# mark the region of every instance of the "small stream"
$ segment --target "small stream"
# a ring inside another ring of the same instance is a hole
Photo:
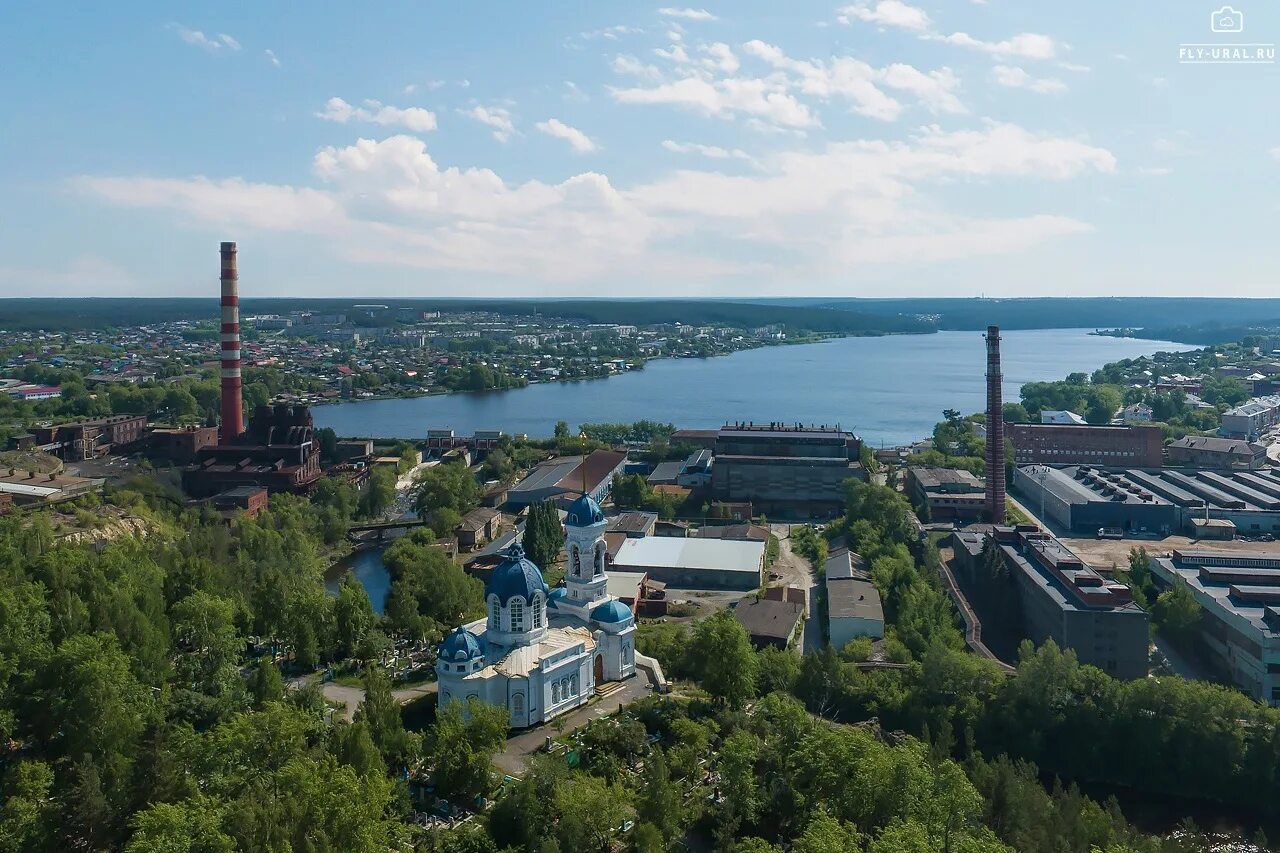
[[[336,595],[345,574],[350,570],[364,587],[370,599],[374,612],[380,616],[384,613],[386,599],[391,587],[391,578],[382,558],[383,546],[359,549],[348,557],[338,562],[326,572],[325,579],[326,590],[332,595]]]

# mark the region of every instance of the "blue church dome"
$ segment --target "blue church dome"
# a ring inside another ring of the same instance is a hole
[[[595,608],[590,615],[592,620],[601,623],[620,623],[625,622],[633,618],[633,614],[629,608],[617,599],[613,599]]]
[[[583,527],[595,525],[604,522],[604,515],[598,503],[589,495],[584,493],[571,504],[567,511],[567,524],[572,526]]]
[[[557,602],[566,598],[568,594],[568,591],[566,587],[561,586],[554,589],[549,594],[547,603],[549,607],[553,608],[557,607]]]
[[[486,589],[486,596],[496,595],[504,604],[513,597],[519,596],[527,602],[532,600],[533,593],[540,591],[546,596],[548,589],[539,567],[526,557],[523,548],[519,543],[514,543],[506,553],[506,558],[493,571]]]
[[[483,641],[478,637],[460,625],[456,630],[448,635],[438,648],[438,655],[441,660],[451,661],[471,660],[484,655]]]

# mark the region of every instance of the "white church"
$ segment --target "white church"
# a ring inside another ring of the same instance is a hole
[[[526,558],[520,544],[512,545],[503,562],[494,569],[485,590],[486,618],[454,629],[439,646],[436,666],[440,707],[474,698],[508,709],[512,728],[533,726],[586,703],[598,684],[623,680],[635,674],[635,620],[629,607],[607,593],[605,519],[599,505],[585,493],[570,506],[566,520],[567,569],[565,586],[550,591],[538,566]]]

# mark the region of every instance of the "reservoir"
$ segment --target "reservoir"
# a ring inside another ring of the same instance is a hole
[[[451,428],[463,436],[484,428],[541,438],[552,435],[556,421],[564,419],[575,432],[581,423],[652,420],[692,429],[712,429],[737,420],[762,422],[779,421],[835,425],[853,431],[874,447],[901,444],[929,436],[947,408],[967,414],[985,409],[985,353],[982,333],[949,331],[928,335],[841,338],[809,345],[763,347],[708,359],[662,359],[650,361],[643,369],[604,379],[537,384],[514,390],[366,401],[320,406],[312,410],[317,427],[332,427],[339,436],[423,438],[429,428]],[[1005,401],[1018,401],[1020,386],[1028,382],[1063,379],[1070,372],[1090,373],[1104,364],[1161,351],[1185,351],[1196,347],[1175,343],[1091,335],[1087,329],[1004,331],[1002,347]]]

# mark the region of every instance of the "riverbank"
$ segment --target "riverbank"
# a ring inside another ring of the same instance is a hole
[[[691,351],[650,356],[626,357],[597,356],[603,361],[627,361],[629,366],[626,370],[613,370],[592,375],[561,377],[541,380],[535,379],[526,380],[524,384],[508,388],[423,390],[419,392],[400,392],[389,394],[361,392],[368,395],[344,398],[305,398],[301,401],[313,406],[330,406],[365,402],[488,393],[500,391],[513,391],[540,385],[560,383],[573,383],[608,379],[625,375],[630,372],[644,369],[649,362],[686,359],[697,360],[726,357],[742,352],[780,346],[803,346],[846,337],[881,337],[893,335],[916,335],[936,333],[936,329],[929,332],[871,332],[839,334],[830,333],[816,334],[794,339],[753,341],[752,345],[721,351],[702,353]]]
[[[317,427],[332,427],[338,434],[386,438],[424,436],[429,428],[448,428],[463,436],[491,428],[537,438],[552,437],[557,420],[576,428],[581,423],[661,421],[692,429],[714,429],[734,420],[777,421],[837,424],[856,432],[873,447],[901,445],[931,432],[945,408],[977,412],[985,406],[985,350],[980,332],[938,332],[934,334],[836,337],[805,345],[760,347],[709,359],[654,359],[643,369],[615,375],[609,383],[548,382],[513,390],[439,395],[320,407],[313,411]],[[1006,399],[1017,399],[1022,383],[1058,380],[1071,371],[1090,373],[1105,364],[1164,350],[1186,350],[1194,347],[1097,336],[1087,329],[1003,333]]]

